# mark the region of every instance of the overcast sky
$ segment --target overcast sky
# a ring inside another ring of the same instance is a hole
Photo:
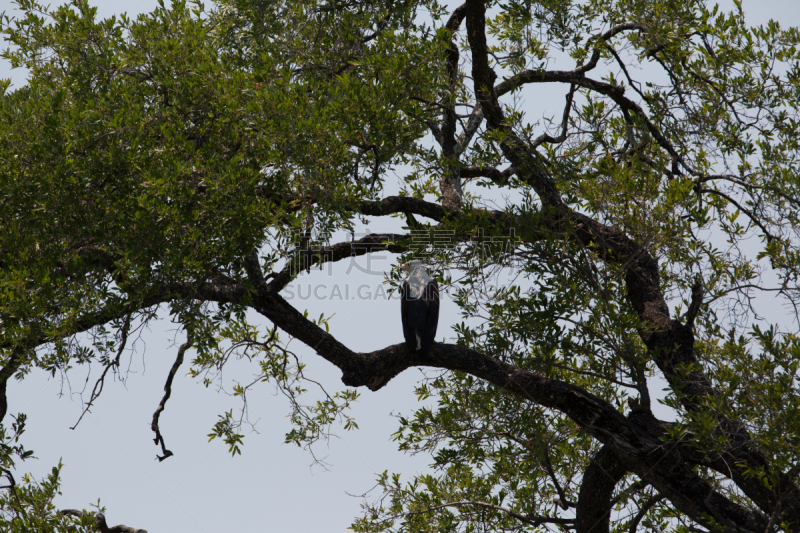
[[[189,365],[188,360],[177,374],[171,399],[159,422],[167,445],[176,455],[159,463],[149,422],[163,394],[164,381],[185,336],[166,320],[141,335],[130,358],[126,383],[108,383],[98,404],[73,432],[68,428],[76,423],[82,411],[80,391],[87,385],[85,368],[76,369],[66,384],[36,371],[22,382],[8,383],[9,413],[26,412],[29,416],[24,443],[35,451],[37,459],[20,465],[19,472],[30,471],[40,478],[62,460],[63,496],[56,501],[60,508],[86,508],[100,497],[110,524],[120,523],[154,532],[282,531],[295,532],[344,531],[359,512],[360,496],[371,488],[380,471],[403,472],[406,477],[425,470],[430,461],[427,456],[410,457],[397,451],[389,436],[398,428],[393,414],[409,414],[418,406],[412,389],[421,376],[418,370],[407,371],[376,393],[364,390],[352,413],[362,429],[348,433],[335,428],[339,437],[316,447],[316,455],[327,460],[328,469],[313,466],[310,454],[282,441],[288,428],[288,403],[267,384],[250,394],[250,417],[259,433],[247,434],[241,456],[231,458],[224,444],[206,437],[221,412],[240,407],[239,400],[203,387],[200,381],[182,377]],[[330,270],[300,276],[291,287],[292,304],[314,316],[336,314],[330,322],[332,333],[353,350],[370,351],[402,341],[398,301],[386,299],[381,287],[384,272],[395,263],[391,253],[334,264]],[[745,9],[756,23],[772,18],[797,25],[800,13],[796,0],[743,1]],[[342,389],[339,370],[299,345],[293,347],[305,355],[309,374],[332,391]],[[124,11],[132,15],[152,10],[158,4],[154,0],[93,1],[103,18]],[[437,341],[453,337],[450,326],[461,319],[455,304],[444,299]],[[253,370],[236,361],[224,370],[223,382],[229,387],[233,379],[246,380]],[[0,78],[12,77],[15,87],[24,84],[25,75],[0,60]],[[371,231],[399,231],[399,224],[375,220],[368,225]],[[0,0],[0,9],[13,14],[11,1]],[[563,96],[557,92],[546,102],[563,102]],[[83,397],[91,391],[93,376]],[[313,286],[317,294],[308,297]]]

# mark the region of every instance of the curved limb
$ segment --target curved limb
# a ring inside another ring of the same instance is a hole
[[[592,459],[584,473],[576,509],[576,533],[608,533],[609,529],[611,509],[613,505],[612,498],[615,487],[623,477],[627,470],[609,446],[603,446]]]

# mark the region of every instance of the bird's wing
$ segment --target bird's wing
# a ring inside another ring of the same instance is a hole
[[[412,322],[410,315],[413,311],[412,306],[414,304],[408,301],[410,288],[405,280],[401,285],[401,314],[404,338],[409,349],[414,350],[416,347],[416,337]]]
[[[435,279],[430,282],[426,288],[428,304],[428,310],[426,318],[426,323],[425,327],[426,335],[430,337],[432,342],[435,337],[438,324],[440,303],[438,282]]]
[[[408,311],[407,306],[409,287],[407,282],[403,281],[400,286],[401,296],[401,311],[402,323],[404,330],[408,327],[408,320],[407,315]]]

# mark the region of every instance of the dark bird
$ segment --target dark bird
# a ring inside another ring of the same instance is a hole
[[[436,334],[439,315],[439,293],[437,281],[428,275],[421,261],[415,260],[405,264],[401,268],[409,274],[401,286],[401,309],[403,329],[406,345],[410,350],[418,352],[423,355],[427,354]]]

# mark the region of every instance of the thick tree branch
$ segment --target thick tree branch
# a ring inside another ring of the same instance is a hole
[[[687,326],[692,327],[694,326],[694,322],[698,314],[703,303],[704,289],[702,279],[699,275],[692,287],[691,300],[686,315],[685,319]]]
[[[0,371],[0,423],[3,420],[7,412],[8,407],[7,398],[7,383],[11,376],[18,370],[22,363],[24,350],[20,348],[14,348],[9,350],[11,354],[6,363]]]
[[[466,15],[466,4],[462,4],[453,11],[447,22],[445,26],[448,29],[452,32],[458,31],[463,20]]]
[[[441,193],[442,205],[447,211],[459,212],[463,195],[458,157],[463,150],[456,138],[456,130],[458,122],[455,106],[456,89],[460,80],[459,62],[460,56],[459,49],[453,37],[449,43],[446,52],[446,64],[449,82],[442,99],[442,122],[440,127],[436,128],[430,124],[429,125],[435,136],[438,131],[437,141],[441,146],[446,165],[439,178],[439,185]],[[453,34],[457,31],[466,13],[466,9],[463,4],[453,12],[446,26]]]
[[[506,182],[516,173],[516,169],[512,166],[511,166],[502,171],[495,168],[487,168],[465,167],[461,169],[461,175],[466,178],[483,177],[489,178],[495,182]]]
[[[576,533],[608,533],[612,506],[612,497],[616,486],[627,471],[610,446],[603,446],[592,459],[587,467],[582,480],[576,510]]]
[[[660,285],[657,261],[643,248],[615,228],[610,228],[583,215],[574,213],[575,237],[585,246],[595,248],[599,256],[607,261],[623,265],[625,269],[628,298],[635,312],[649,326],[639,332],[653,360],[664,374],[673,389],[681,391],[681,401],[688,410],[702,409],[706,398],[713,398],[717,393],[702,370],[694,352],[694,336],[691,322],[684,324],[671,318]],[[740,423],[722,417],[718,429],[729,441],[726,453],[731,478],[763,510],[771,514],[780,506],[785,514],[785,520],[800,524],[800,494],[794,481],[781,474],[778,486],[771,490],[748,472],[752,467],[770,470],[769,462]],[[793,494],[781,504],[782,495]]]
[[[444,138],[441,129],[437,123],[433,119],[427,118],[429,119],[425,119],[425,123],[428,127],[431,133],[436,141],[440,146],[444,144]]]
[[[439,221],[445,219],[446,211],[439,204],[408,196],[390,196],[379,200],[364,200],[349,206],[350,210],[367,216],[386,216],[396,213],[412,212]],[[306,197],[290,198],[277,195],[260,186],[256,193],[268,200],[281,204],[287,213],[298,212],[310,203],[315,203],[314,198],[310,196]]]
[[[133,313],[176,299],[194,298],[228,303],[242,302],[247,291],[242,285],[218,276],[216,280],[193,284],[172,282],[154,285],[143,293],[129,299],[110,303],[105,307],[60,324],[60,332],[53,333],[38,331],[23,339],[6,340],[0,343],[0,348],[11,354],[0,372],[0,414],[5,415],[7,410],[6,388],[8,379],[20,368],[24,361],[24,357],[27,352],[47,343],[88,331],[93,328],[124,317]]]
[[[397,213],[412,213],[430,218],[437,221],[442,221],[446,215],[446,211],[441,205],[425,201],[417,198],[405,196],[391,196],[378,201],[362,201],[355,210],[359,213],[364,215],[379,216],[385,216]]]
[[[106,306],[94,311],[88,312],[59,324],[59,333],[37,331],[25,338],[0,341],[0,349],[12,350],[16,349],[30,350],[61,338],[85,332],[95,327],[124,317],[129,314],[177,299],[197,298],[202,300],[225,301],[240,301],[245,293],[244,287],[218,274],[211,279],[195,283],[166,282],[160,283],[156,282],[141,293],[133,294],[128,298],[110,301]],[[8,369],[9,365],[15,362],[15,353],[0,372],[0,380],[5,375],[10,375],[17,370]],[[16,361],[22,358],[21,353]]]

